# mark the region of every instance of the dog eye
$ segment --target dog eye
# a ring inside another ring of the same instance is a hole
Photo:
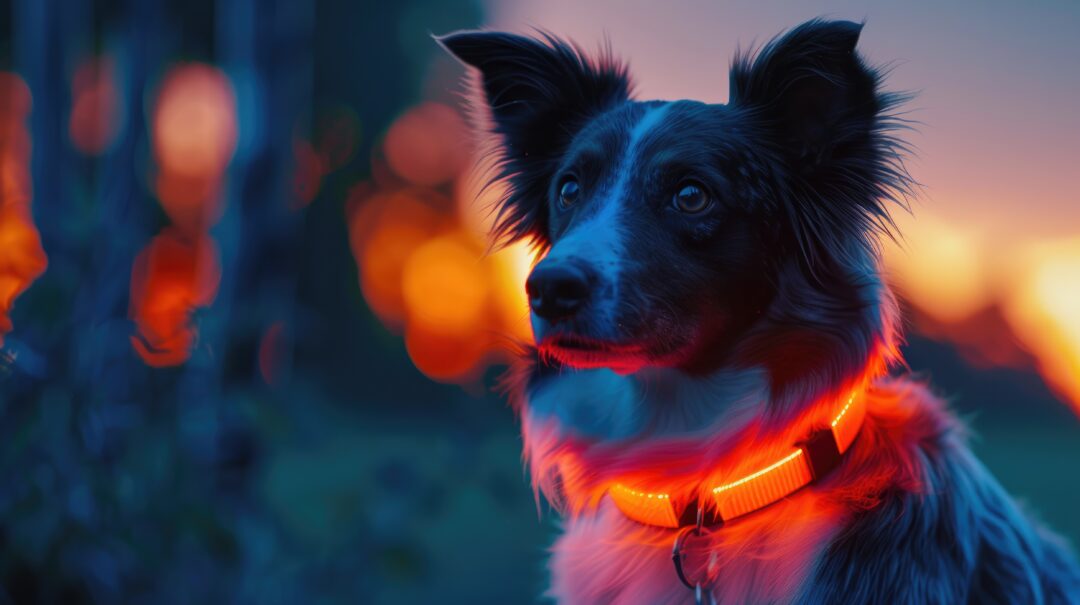
[[[683,184],[678,190],[673,197],[673,204],[678,211],[688,214],[698,214],[708,209],[711,205],[712,201],[708,194],[703,187],[692,182]]]
[[[559,202],[562,207],[566,208],[571,206],[576,203],[580,195],[580,186],[576,180],[572,178],[566,178],[563,182],[559,190]]]

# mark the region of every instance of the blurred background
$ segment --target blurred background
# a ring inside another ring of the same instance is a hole
[[[524,476],[514,415],[492,389],[507,359],[507,343],[530,337],[522,285],[533,256],[521,245],[487,254],[485,199],[470,172],[473,149],[461,109],[461,67],[441,53],[428,34],[484,26],[523,32],[542,26],[594,50],[606,38],[631,64],[640,98],[727,99],[727,64],[732,54],[815,15],[867,20],[860,47],[868,58],[890,66],[890,87],[920,92],[908,116],[919,121],[911,170],[925,188],[912,216],[896,213],[907,239],[886,252],[889,273],[904,299],[908,327],[907,362],[948,397],[973,428],[975,451],[1014,495],[1077,544],[1080,535],[1080,206],[1074,181],[1079,162],[1080,6],[1076,2],[990,3],[785,2],[509,0],[292,1],[278,0],[0,0],[0,603],[511,603],[535,601],[544,586],[543,558],[557,521],[539,513]]]

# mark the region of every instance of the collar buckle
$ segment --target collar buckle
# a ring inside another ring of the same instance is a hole
[[[808,465],[814,480],[820,480],[833,470],[838,467],[843,458],[834,433],[831,429],[822,429],[813,432],[807,439],[797,445],[805,451]]]

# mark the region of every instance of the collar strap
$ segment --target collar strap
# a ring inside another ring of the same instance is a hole
[[[672,528],[691,526],[697,524],[716,525],[757,510],[782,499],[826,475],[838,465],[860,431],[866,412],[865,398],[856,393],[850,395],[836,413],[829,427],[811,432],[805,440],[792,446],[792,450],[770,464],[739,479],[711,488],[708,492],[715,506],[701,506],[696,496],[684,504],[676,502],[671,494],[638,491],[617,483],[609,488],[608,493],[619,510],[630,519],[648,525]],[[699,519],[699,508],[705,518]]]

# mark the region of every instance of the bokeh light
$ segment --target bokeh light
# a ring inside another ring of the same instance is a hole
[[[132,345],[146,364],[156,367],[177,365],[187,360],[197,342],[198,330],[192,317],[198,309],[209,305],[216,296],[221,276],[219,253],[213,240],[205,236],[192,237],[174,228],[168,228],[151,240],[134,262],[130,285],[130,316],[136,326],[136,334],[131,337]]]
[[[432,329],[429,323],[416,322],[409,324],[405,331],[405,345],[413,364],[428,377],[437,381],[467,383],[475,379],[479,372],[485,355],[491,346],[484,333],[470,334],[449,334],[444,331]]]
[[[431,379],[465,384],[474,380],[488,363],[506,362],[511,343],[525,342],[531,335],[524,281],[534,261],[534,251],[522,243],[492,251],[488,235],[492,219],[491,204],[503,191],[500,184],[487,188],[461,113],[445,105],[427,101],[405,112],[389,129],[381,153],[373,161],[374,182],[355,188],[348,205],[350,240],[358,266],[361,289],[368,305],[389,329],[404,331],[406,347],[415,366]],[[392,174],[381,172],[383,157]]]
[[[488,295],[487,277],[480,261],[482,250],[459,232],[430,239],[411,254],[403,268],[402,283],[403,297],[411,323],[422,324],[431,331],[459,334],[476,333]]]
[[[24,79],[15,73],[0,70],[0,110],[0,116],[6,126],[11,120],[16,122],[24,120],[29,116],[32,105],[32,99],[30,91]]]
[[[922,333],[951,341],[968,360],[981,367],[998,366],[1020,368],[1035,366],[1047,383],[1080,414],[1080,244],[1071,239],[1046,241],[1025,237],[997,238],[976,231],[973,227],[940,218],[922,207],[916,216],[899,216],[900,229],[904,236],[903,245],[887,245],[885,257],[889,273],[905,300],[911,305],[917,327]]]
[[[31,192],[29,164],[30,150],[30,137],[26,122],[31,111],[32,101],[30,91],[25,82],[18,74],[0,71],[0,197],[3,204],[28,205]]]
[[[455,199],[457,206],[458,219],[471,235],[481,241],[489,242],[497,214],[497,205],[506,195],[509,186],[502,180],[492,181],[489,177],[491,171],[483,161],[477,160],[455,184]]]
[[[427,102],[412,108],[397,119],[388,130],[384,144],[386,157],[391,168],[402,178],[416,185],[431,186],[442,184],[459,175],[470,159],[470,136],[463,117],[454,109],[441,103]]]
[[[161,84],[153,114],[154,146],[155,156],[163,169],[192,176],[213,176],[222,172],[234,152],[236,144],[236,101],[233,89],[227,77],[219,69],[204,64],[192,63],[175,66],[165,77]]]
[[[150,242],[134,261],[130,289],[130,315],[137,331],[131,338],[132,345],[146,364],[156,367],[179,365],[188,359],[197,342],[198,330],[194,316],[198,309],[209,305],[216,296],[221,274],[218,247],[207,231],[221,216],[220,192],[226,170],[237,145],[236,99],[230,81],[219,69],[205,64],[191,63],[172,67],[160,85],[154,107],[152,137],[157,169],[154,185],[159,201],[172,223]]]
[[[72,107],[68,125],[69,135],[75,148],[87,155],[99,155],[107,151],[117,138],[123,121],[121,100],[117,90],[115,64],[111,57],[101,56],[87,58],[79,65],[74,74],[72,84]]]
[[[221,181],[216,178],[209,178],[162,170],[156,176],[154,186],[159,202],[172,222],[188,232],[201,232],[218,221],[223,210],[220,199]]]
[[[28,213],[15,203],[0,203],[0,264],[0,347],[4,342],[4,334],[12,329],[10,314],[16,298],[26,290],[45,270],[47,262],[38,233]]]
[[[1022,255],[1017,276],[1004,301],[1005,314],[1019,339],[1036,356],[1040,370],[1050,385],[1071,401],[1080,415],[1080,240],[1067,240],[1032,247]]]
[[[205,64],[189,63],[173,67],[165,76],[159,89],[153,111],[153,148],[158,170],[155,186],[160,203],[175,225],[190,231],[197,231],[213,223],[220,211],[217,198],[224,172],[236,148],[237,139],[236,99],[229,79],[218,69]]]
[[[991,296],[989,269],[986,264],[987,257],[983,254],[984,246],[976,233],[959,225],[949,224],[921,208],[917,218],[905,213],[896,212],[899,230],[903,237],[901,246],[890,243],[885,249],[890,274],[909,300],[937,321],[948,323],[960,322],[987,305]]]
[[[438,207],[446,204],[438,194],[410,188],[387,192],[381,192],[366,198],[360,193],[353,197],[348,206],[350,214],[349,231],[351,245],[358,264],[361,288],[366,300],[376,314],[391,327],[403,325],[405,314],[402,280],[405,265],[412,253],[435,235],[450,228],[450,223]]]
[[[4,335],[13,329],[10,315],[16,300],[46,269],[47,259],[31,214],[30,205],[32,192],[30,182],[30,135],[26,125],[32,103],[30,92],[24,80],[15,73],[0,72],[0,346],[4,345]]]

